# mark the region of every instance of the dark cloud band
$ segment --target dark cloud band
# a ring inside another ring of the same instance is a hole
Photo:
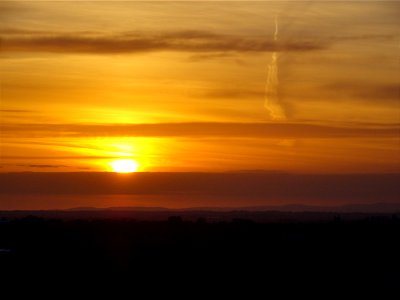
[[[210,52],[250,52],[281,51],[311,51],[323,49],[325,47],[320,43],[315,43],[308,41],[298,41],[294,42],[288,41],[277,42],[272,40],[268,40],[263,37],[250,37],[226,35],[222,35],[211,32],[203,31],[178,31],[180,32],[158,33],[127,33],[114,36],[107,36],[95,34],[69,34],[64,35],[56,34],[32,34],[28,32],[25,35],[21,33],[9,35],[10,34],[3,35],[1,46],[1,52],[40,52],[63,53],[81,53],[102,54],[125,53],[136,53],[158,51],[173,51],[207,53]]]
[[[272,138],[342,138],[365,137],[397,137],[399,133],[399,126],[374,128],[336,127],[311,124],[281,123],[227,123],[195,122],[193,123],[168,123],[146,124],[2,124],[2,130],[3,136],[27,136],[31,137],[40,136],[65,136],[74,137],[97,136],[120,136],[143,137],[249,137]]]

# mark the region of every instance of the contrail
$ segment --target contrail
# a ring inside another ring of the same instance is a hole
[[[280,102],[278,90],[279,86],[278,69],[278,51],[273,52],[271,57],[271,61],[268,67],[267,79],[265,91],[265,102],[264,106],[269,112],[270,116],[272,120],[286,120],[286,115],[282,107]],[[278,38],[279,30],[278,18],[275,16],[275,23],[274,42],[277,42]]]
[[[279,26],[278,22],[278,18],[276,16],[275,18],[275,28],[274,37],[274,41],[277,41],[278,37],[279,29],[278,24]]]

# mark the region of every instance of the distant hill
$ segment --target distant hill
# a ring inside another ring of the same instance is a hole
[[[127,219],[141,221],[165,221],[172,217],[180,217],[186,221],[197,221],[201,219],[211,222],[218,222],[222,221],[227,222],[243,219],[250,220],[257,222],[287,223],[298,222],[329,222],[337,220],[340,215],[340,220],[344,221],[361,220],[379,218],[400,218],[400,204],[394,203],[378,203],[374,204],[364,204],[339,206],[331,207],[300,205],[266,206],[242,207],[198,207],[178,209],[172,209],[160,207],[111,207],[107,208],[85,207],[79,207],[62,210],[30,210],[0,211],[0,221],[5,222],[10,219],[18,219],[30,216],[51,219],[76,220]]]
[[[335,206],[323,206],[301,205],[292,204],[277,206],[256,206],[234,207],[194,207],[174,209],[162,207],[144,207],[140,206],[126,207],[110,207],[106,208],[86,207],[78,207],[69,209],[66,211],[127,211],[150,212],[174,212],[197,211],[224,212],[241,211],[258,212],[263,211],[286,212],[326,212],[349,213],[393,213],[400,212],[400,203],[374,203],[372,204],[359,204]]]

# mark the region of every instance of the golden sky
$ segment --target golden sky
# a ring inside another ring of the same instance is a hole
[[[328,2],[324,1],[258,2],[171,2],[167,1],[149,2],[4,1],[0,3],[1,153],[1,172],[28,171],[109,171],[111,163],[117,159],[130,158],[138,162],[138,171],[227,171],[260,170],[302,173],[380,173],[400,171],[399,38],[399,2]],[[274,118],[274,111],[279,111],[279,118]]]

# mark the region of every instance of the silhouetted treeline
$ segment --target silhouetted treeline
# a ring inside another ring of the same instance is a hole
[[[183,209],[177,210],[161,208],[151,209],[126,209],[122,208],[108,209],[83,209],[74,210],[41,210],[25,211],[21,210],[13,211],[0,211],[0,218],[9,219],[19,219],[28,216],[34,216],[49,219],[74,220],[78,219],[91,220],[107,219],[108,220],[135,219],[139,221],[162,221],[168,219],[170,216],[179,215],[187,221],[195,221],[200,218],[204,218],[211,222],[230,221],[233,219],[248,219],[262,223],[284,223],[307,222],[331,222],[338,214],[343,221],[352,221],[369,219],[374,218],[391,218],[392,215],[400,215],[400,211],[382,213],[355,212],[319,211],[289,211],[269,210],[219,209],[212,210],[208,209]]]
[[[326,222],[259,223],[251,220],[238,218],[231,221],[209,222],[204,218],[193,221],[186,221],[180,216],[172,216],[163,221],[139,221],[131,219],[66,220],[41,218],[33,216],[16,219],[1,219],[0,224],[0,260],[3,275],[11,276],[47,274],[58,276],[69,274],[73,276],[92,276],[116,274],[135,280],[146,278],[150,280],[171,280],[175,278],[180,285],[187,281],[228,282],[234,286],[238,284],[271,285],[275,287],[289,286],[303,288],[312,285],[328,287],[333,284],[338,288],[364,288],[373,286],[388,289],[396,287],[400,278],[400,221],[397,216],[375,217],[354,221],[343,221],[339,215]]]

